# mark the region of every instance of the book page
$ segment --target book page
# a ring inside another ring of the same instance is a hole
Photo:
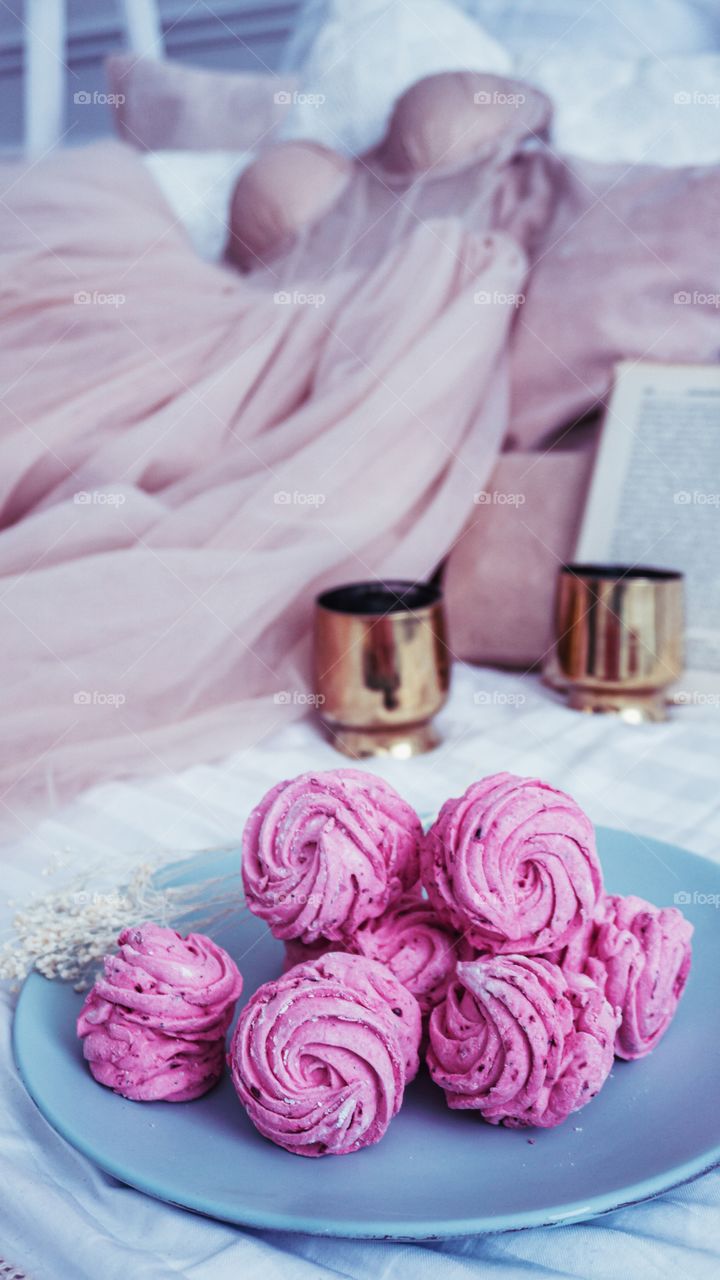
[[[686,576],[686,668],[720,673],[720,365],[668,365],[622,362],[616,367],[616,383],[610,400],[576,552],[577,561],[597,561],[682,570]]]

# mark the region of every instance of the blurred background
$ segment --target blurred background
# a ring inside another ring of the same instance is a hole
[[[126,48],[128,10],[134,11],[136,21],[152,29],[155,9],[159,15],[168,59],[209,68],[240,71],[277,68],[297,21],[301,3],[227,3],[217,0],[211,5],[183,0],[143,0],[127,6],[119,0],[70,0],[66,3],[28,3],[21,0],[8,0],[0,6],[0,146],[5,150],[20,148],[23,137],[23,95],[25,48],[29,20],[36,16],[41,37],[48,53],[59,14],[66,25],[64,81],[68,140],[75,144],[111,130],[110,114],[82,111],[83,104],[72,101],[76,92],[100,93],[107,90],[102,66],[106,56]]]
[[[382,1],[354,6],[341,0],[297,0],[293,3],[240,3],[173,0],[4,0],[0,7],[0,148],[7,152],[22,144],[29,30],[36,29],[39,58],[45,59],[45,71],[38,81],[39,92],[54,94],[53,64],[62,78],[68,143],[77,144],[112,130],[109,113],[83,111],[74,94],[106,92],[103,58],[134,43],[136,51],[158,55],[161,51],[153,43],[160,30],[165,56],[172,61],[219,70],[260,72],[300,66],[318,30],[329,15],[355,19],[365,14],[369,25],[388,5]],[[513,54],[516,72],[543,81],[544,67],[550,79],[559,53],[582,59],[574,69],[579,93],[588,91],[581,80],[594,67],[605,80],[632,79],[631,65],[639,59],[658,66],[687,56],[710,55],[720,48],[720,6],[712,0],[604,0],[587,6],[568,0],[540,5],[531,0],[456,0],[447,7],[465,11]],[[422,25],[429,21],[422,0],[418,3],[398,6]],[[54,51],[62,46],[64,66],[58,67]]]

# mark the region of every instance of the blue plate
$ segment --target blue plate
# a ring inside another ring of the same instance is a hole
[[[556,1130],[514,1130],[492,1127],[470,1113],[448,1111],[441,1092],[423,1075],[408,1090],[403,1108],[380,1144],[344,1158],[306,1159],[289,1154],[260,1137],[249,1122],[227,1077],[205,1098],[186,1104],[132,1103],[94,1083],[85,1065],[73,1025],[82,999],[71,988],[31,975],[21,993],[14,1024],[15,1057],[23,1081],[42,1114],[72,1145],[117,1179],[162,1200],[236,1224],[337,1236],[420,1240],[581,1220],[655,1195],[720,1163],[720,1003],[714,994],[720,966],[720,916],[709,899],[720,894],[720,867],[673,846],[602,828],[597,837],[609,891],[634,892],[664,906],[679,900],[695,926],[693,967],[676,1019],[656,1051],[642,1062],[616,1064],[610,1079],[594,1101]],[[282,949],[261,923],[244,911],[213,934],[237,958],[245,979],[245,997],[279,971]],[[240,864],[237,851],[201,855],[178,867],[176,882],[232,872]]]

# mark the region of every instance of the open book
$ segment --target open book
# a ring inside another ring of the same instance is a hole
[[[609,404],[576,552],[576,561],[634,564],[682,570],[686,576],[686,667],[694,673],[720,673],[720,366],[621,362],[616,368],[616,381]]]

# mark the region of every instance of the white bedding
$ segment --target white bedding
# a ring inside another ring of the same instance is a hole
[[[218,261],[222,256],[227,239],[230,201],[237,178],[252,159],[253,152],[201,151],[164,150],[145,154],[142,158],[161,190],[167,202],[187,232],[194,248],[201,258],[210,261]]]
[[[563,47],[624,59],[692,54],[720,49],[720,9],[714,0],[547,0],[451,0],[455,7],[465,13],[519,58]],[[321,25],[333,15],[351,15],[359,9],[379,11],[404,4],[411,11],[415,6],[408,0],[303,0],[286,54],[286,65],[296,69],[301,66]]]

